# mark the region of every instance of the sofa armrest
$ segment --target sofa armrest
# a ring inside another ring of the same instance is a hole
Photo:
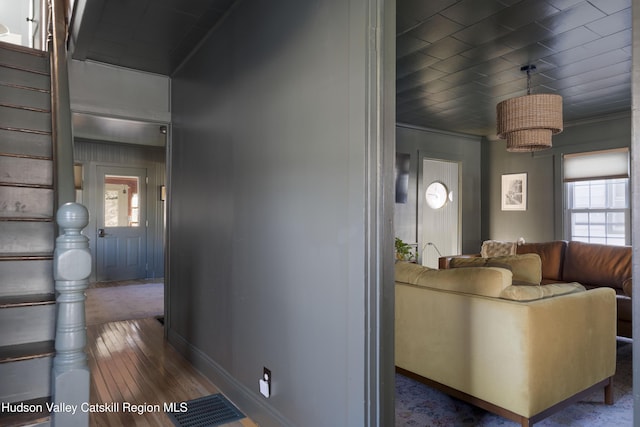
[[[476,253],[478,254],[470,254],[454,255],[444,256],[439,258],[438,268],[441,269],[449,269],[450,267],[450,263],[453,258],[468,258],[481,257],[480,253]]]
[[[421,288],[396,282],[396,301],[395,348],[396,366],[494,404],[526,417],[530,417],[613,375],[615,371],[616,310],[615,293],[611,288],[602,288],[525,303],[521,303],[436,289]]]
[[[632,297],[632,278],[627,278],[629,279],[624,280],[622,284],[623,292],[626,296],[631,297]]]

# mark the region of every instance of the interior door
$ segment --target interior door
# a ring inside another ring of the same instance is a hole
[[[421,236],[420,246],[422,250],[421,259],[422,265],[432,268],[438,268],[438,257],[460,253],[460,225],[459,180],[460,172],[458,163],[444,160],[423,159],[422,172],[422,182],[420,196],[422,209]]]
[[[129,167],[97,166],[97,208],[96,265],[96,280],[101,281],[108,281],[134,279],[146,278],[147,252],[146,244],[147,238],[146,201],[146,169]]]

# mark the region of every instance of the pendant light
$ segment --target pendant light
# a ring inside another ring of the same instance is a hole
[[[522,66],[521,71],[527,72],[527,95],[513,98],[500,102],[497,106],[497,137],[507,140],[507,152],[532,152],[552,148],[552,135],[562,132],[563,128],[562,107],[562,96],[553,94],[531,94],[531,73],[537,69],[535,65]]]

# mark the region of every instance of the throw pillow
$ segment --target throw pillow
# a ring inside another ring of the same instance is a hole
[[[499,256],[515,255],[517,247],[517,242],[508,242],[492,240],[488,240],[483,242],[481,249],[481,255],[483,258],[487,258]]]
[[[540,285],[542,278],[542,265],[540,255],[531,253],[525,254],[486,258],[477,257],[467,258],[451,258],[450,265],[451,268],[471,267],[499,267],[509,269],[513,274],[513,284],[522,285]]]

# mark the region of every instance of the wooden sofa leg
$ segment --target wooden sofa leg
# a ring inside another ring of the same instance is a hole
[[[525,417],[522,417],[521,420],[521,427],[529,427],[533,424],[530,423],[530,419]]]
[[[604,389],[604,396],[605,404],[609,405],[613,405],[614,403],[614,398],[613,381],[613,377],[610,377]]]

